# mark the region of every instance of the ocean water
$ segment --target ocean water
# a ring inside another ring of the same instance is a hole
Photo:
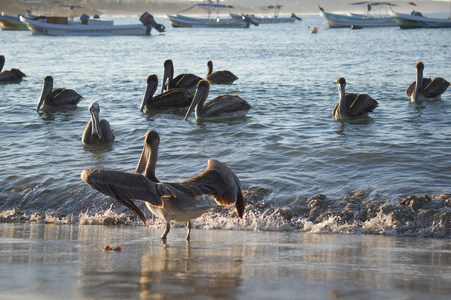
[[[103,168],[133,172],[140,156],[146,131],[156,130],[161,139],[156,175],[162,181],[179,181],[196,175],[205,169],[209,158],[214,158],[227,164],[240,178],[247,206],[244,221],[240,221],[226,209],[210,212],[195,221],[193,226],[201,228],[379,234],[450,238],[451,204],[451,89],[444,93],[441,100],[412,104],[404,91],[415,78],[415,63],[420,60],[425,64],[425,77],[442,77],[451,81],[451,31],[447,29],[402,30],[398,28],[329,29],[320,16],[303,16],[303,21],[292,24],[262,25],[245,29],[191,29],[173,28],[161,17],[156,20],[166,25],[167,32],[146,37],[60,37],[34,36],[29,32],[0,32],[1,53],[6,57],[5,69],[19,68],[28,76],[19,84],[0,85],[0,220],[92,224],[141,224],[133,214],[110,198],[90,188],[79,177],[84,168]],[[164,60],[173,59],[176,74],[189,72],[204,77],[207,72],[207,60],[213,60],[215,70],[228,69],[240,78],[233,85],[212,85],[209,100],[221,94],[239,94],[253,106],[245,119],[197,122],[193,118],[184,121],[184,111],[145,113],[139,111],[148,75],[156,73],[162,82]],[[348,121],[335,121],[331,113],[338,99],[336,81],[338,77],[346,77],[348,92],[367,93],[380,103],[368,117]],[[54,86],[74,89],[84,97],[76,109],[37,114],[36,107],[42,88],[43,78],[48,75],[54,76]],[[90,116],[87,106],[96,100],[101,106],[100,117],[109,120],[117,140],[109,146],[84,146],[80,139]],[[138,16],[115,19],[121,23],[138,23]],[[318,26],[318,34],[310,34],[308,26]],[[162,222],[155,219],[152,226],[162,227]]]

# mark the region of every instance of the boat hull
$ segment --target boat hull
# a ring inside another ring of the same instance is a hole
[[[417,16],[413,15],[391,12],[389,13],[393,16],[400,28],[404,29],[425,28],[451,28],[451,20],[445,19],[430,18],[422,16]]]
[[[114,25],[111,23],[107,23],[110,25],[82,25],[60,24],[45,23],[45,19],[35,20],[27,19],[29,18],[20,17],[21,21],[29,28],[33,35],[67,36],[98,36],[121,35],[146,35],[147,27],[141,24],[127,25]]]
[[[361,15],[345,15],[329,13],[329,12],[320,11],[321,17],[326,21],[330,28],[339,28],[355,26],[366,27],[383,27],[398,26],[396,21],[392,16],[378,18],[376,17],[369,17]]]
[[[19,17],[16,17],[8,15],[3,14],[1,15],[0,16],[0,26],[2,30],[28,30],[27,26],[22,22],[20,21]]]
[[[166,15],[166,17],[169,21],[173,27],[203,28],[249,28],[249,23],[246,22],[240,19],[230,18],[224,18],[220,17],[216,18],[201,18],[189,17],[178,14],[176,15]]]
[[[265,24],[284,23],[293,23],[295,22],[295,18],[293,17],[262,17],[250,16],[250,18],[254,20],[256,23],[261,24]],[[229,13],[229,15],[233,18],[237,19],[241,19],[242,17],[242,15],[233,13]]]

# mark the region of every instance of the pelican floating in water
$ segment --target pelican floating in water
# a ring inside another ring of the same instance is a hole
[[[97,102],[92,102],[89,107],[89,111],[91,115],[91,119],[88,123],[83,134],[82,139],[83,144],[104,144],[113,142],[115,139],[115,137],[108,121],[104,119],[99,119],[100,107]]]
[[[147,81],[147,85],[145,93],[140,110],[143,111],[145,107],[146,110],[157,109],[163,109],[177,107],[186,107],[190,105],[192,101],[193,97],[189,90],[180,88],[172,89],[157,96],[153,96],[157,88],[158,84],[158,79],[157,75],[153,74],[148,76]]]
[[[169,59],[164,62],[164,72],[163,83],[161,93],[163,93],[164,89],[168,90],[176,88],[180,88],[187,89],[191,91],[195,90],[199,81],[203,79],[191,73],[181,74],[174,78],[174,69],[172,60]],[[167,85],[165,84],[167,80]]]
[[[204,104],[208,96],[210,88],[210,83],[206,80],[199,81],[199,83],[193,100],[185,116],[186,121],[195,108],[195,115],[196,119],[230,118],[241,117],[245,116],[251,107],[248,102],[244,100],[238,95],[223,95],[219,96],[205,104]]]
[[[217,206],[212,199],[203,196],[210,195],[219,205],[228,206],[235,204],[239,217],[242,218],[244,211],[244,201],[240,186],[240,182],[236,175],[224,164],[214,159],[209,159],[207,169],[195,177],[176,183],[162,183],[155,177],[155,168],[157,160],[158,148],[160,139],[158,133],[154,131],[148,131],[145,136],[145,143],[135,173],[131,173],[119,171],[95,169],[86,169],[82,171],[81,178],[91,187],[107,195],[112,197],[135,213],[146,225],[147,221],[144,214],[135,204],[132,200],[144,201],[151,212],[166,221],[166,228],[161,238],[165,240],[170,229],[170,222],[187,223],[187,234],[186,239],[190,239],[191,220],[199,217],[211,208]]]
[[[420,61],[415,64],[416,70],[416,79],[406,90],[407,96],[411,97],[411,102],[421,101],[426,100],[436,100],[441,98],[441,94],[445,92],[450,84],[448,81],[443,78],[439,77],[432,80],[429,78],[423,78],[423,74],[424,64]]]
[[[14,83],[18,83],[21,82],[23,77],[26,77],[26,75],[18,69],[13,68],[9,70],[2,71],[5,63],[5,57],[2,55],[0,55],[0,84]]]
[[[61,107],[76,107],[77,105],[83,97],[71,89],[64,89],[60,88],[53,90],[53,78],[50,76],[46,76],[44,79],[44,83],[41,95],[36,111],[39,111],[42,105],[42,110],[50,110]]]
[[[211,60],[210,59],[207,63],[208,69],[208,73],[206,77],[207,80],[212,84],[230,84],[234,82],[234,81],[238,79],[239,78],[232,73],[232,72],[225,70],[213,72],[213,64]]]
[[[342,119],[346,119],[355,117],[364,116],[371,112],[378,106],[378,102],[366,94],[345,94],[345,89],[346,83],[345,78],[341,77],[337,79],[337,84],[339,96],[339,100],[334,109],[333,110],[333,114],[336,120]]]

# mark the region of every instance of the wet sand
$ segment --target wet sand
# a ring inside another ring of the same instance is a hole
[[[109,299],[166,298],[268,299],[448,299],[451,294],[451,247],[450,240],[379,236],[373,235],[317,234],[294,232],[260,232],[193,229],[191,243],[184,241],[185,228],[173,228],[165,244],[159,239],[162,229],[128,226],[63,225],[28,223],[1,223],[0,228],[0,299]],[[120,247],[121,251],[102,251],[106,245]]]

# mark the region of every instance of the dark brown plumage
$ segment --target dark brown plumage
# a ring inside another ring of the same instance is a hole
[[[251,105],[245,100],[238,95],[221,95],[205,104],[205,102],[209,94],[210,88],[210,84],[206,79],[199,82],[197,90],[192,102],[185,116],[186,121],[194,109],[196,118],[197,119],[208,119],[229,118],[244,117],[251,108]]]
[[[2,55],[0,55],[0,84],[19,83],[21,82],[23,77],[27,77],[26,76],[23,72],[18,69],[12,68],[9,70],[2,71],[5,63],[5,57]]]
[[[337,80],[337,84],[339,95],[339,101],[334,108],[332,112],[336,120],[343,119],[352,118],[366,115],[367,113],[371,112],[378,106],[378,102],[366,94],[345,94],[346,81],[342,76]]]
[[[168,91],[175,88],[180,88],[187,89],[191,91],[195,90],[199,81],[203,79],[202,78],[193,74],[189,73],[181,74],[174,78],[174,69],[172,60],[169,59],[164,62],[164,72],[162,90],[161,92],[163,93],[164,89]],[[167,80],[167,85],[166,83]]]
[[[434,79],[428,78],[423,78],[424,64],[420,61],[415,64],[416,70],[416,79],[406,90],[406,95],[411,97],[411,102],[426,100],[433,100],[440,99],[442,94],[445,92],[450,85],[450,83],[446,80],[444,78],[438,77]],[[417,87],[417,82],[419,83]]]
[[[53,78],[50,76],[46,76],[44,79],[44,83],[43,88],[39,102],[36,111],[38,111],[42,106],[42,110],[52,110],[57,109],[63,107],[76,107],[83,97],[73,90],[60,88],[53,90]]]
[[[186,107],[190,105],[192,101],[193,97],[189,90],[180,88],[172,89],[157,96],[153,96],[157,88],[158,84],[158,78],[156,74],[148,75],[147,81],[147,85],[144,97],[140,109],[141,111],[145,110],[175,108]]]
[[[215,84],[230,84],[234,82],[234,81],[238,79],[239,78],[232,73],[232,72],[225,70],[213,72],[213,64],[211,60],[207,61],[208,71],[206,78],[210,83]]]

